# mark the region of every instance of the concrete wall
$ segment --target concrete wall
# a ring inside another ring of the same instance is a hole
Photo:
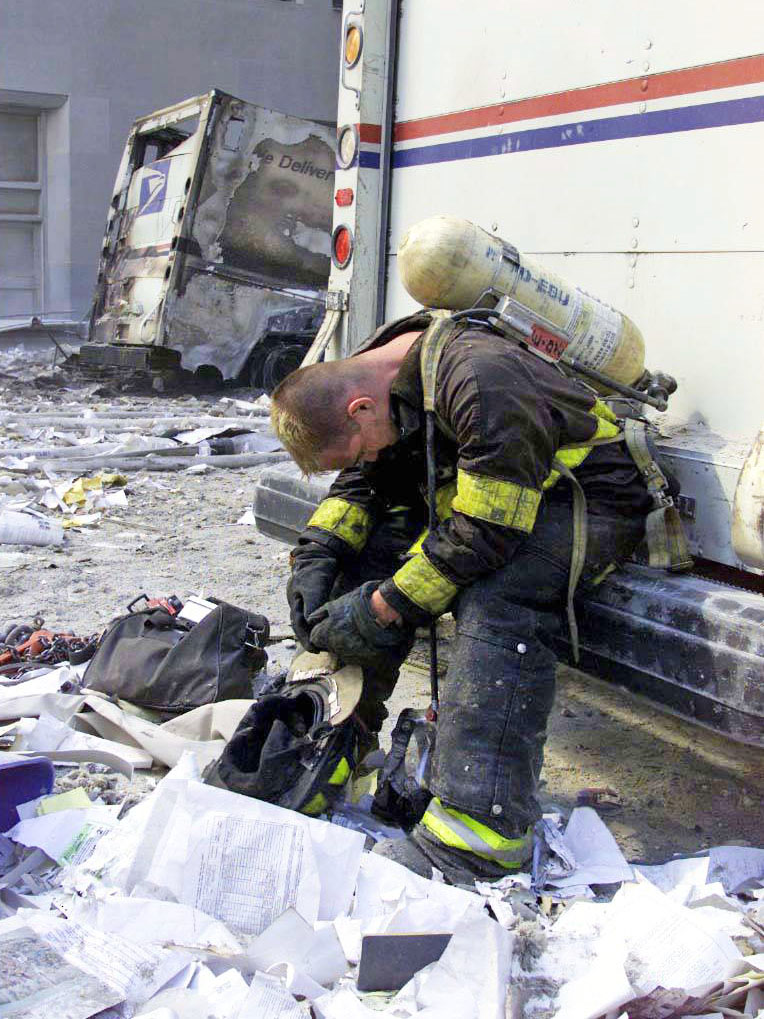
[[[46,113],[47,176],[46,313],[85,315],[91,300],[108,203],[126,135],[134,118],[216,86],[256,104],[299,116],[330,121],[336,120],[340,13],[330,0],[32,0],[0,0],[0,104],[25,102],[35,105],[35,96],[20,93],[44,93],[38,104],[50,106]]]

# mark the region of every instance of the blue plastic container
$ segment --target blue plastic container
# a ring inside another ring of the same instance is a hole
[[[44,757],[23,758],[14,756],[9,760],[3,760],[4,755],[0,754],[0,833],[8,830],[20,820],[16,809],[17,805],[50,793],[54,783],[54,770],[52,762]]]

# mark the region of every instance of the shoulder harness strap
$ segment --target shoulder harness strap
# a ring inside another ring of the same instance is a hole
[[[693,560],[689,552],[680,516],[669,490],[668,482],[649,447],[647,423],[636,419],[626,419],[624,426],[624,439],[630,453],[646,484],[653,501],[653,510],[648,514],[646,522],[646,537],[649,554],[649,566],[681,573],[693,567]]]

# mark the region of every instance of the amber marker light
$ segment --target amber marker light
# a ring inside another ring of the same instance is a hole
[[[359,59],[361,54],[363,43],[363,35],[361,27],[356,24],[350,24],[346,30],[344,44],[344,59],[346,67],[351,68],[355,66]]]
[[[350,229],[344,225],[340,225],[333,231],[331,248],[332,254],[332,260],[337,268],[342,269],[347,266],[352,256],[353,248],[353,238]]]

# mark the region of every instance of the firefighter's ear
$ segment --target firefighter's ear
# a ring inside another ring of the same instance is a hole
[[[376,402],[371,396],[359,396],[350,401],[347,407],[347,413],[350,418],[355,420],[358,415],[364,416],[365,414],[372,413],[376,410]]]

